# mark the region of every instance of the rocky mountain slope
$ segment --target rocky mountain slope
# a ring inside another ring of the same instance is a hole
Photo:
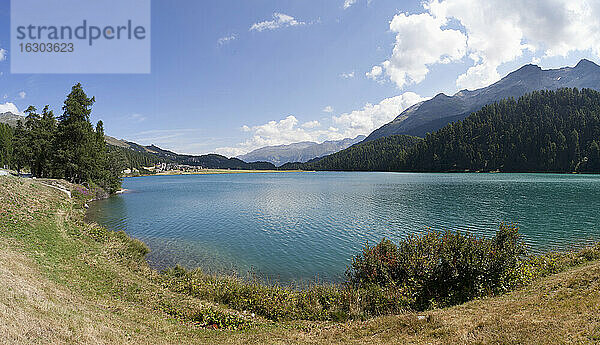
[[[365,136],[358,136],[355,138],[350,138],[334,141],[326,141],[322,143],[308,142],[300,142],[287,145],[269,146],[257,149],[246,154],[236,157],[247,162],[264,161],[272,163],[278,166],[291,162],[299,162],[303,163],[315,158],[324,156],[341,151],[365,139]]]
[[[9,125],[10,126],[16,126],[18,120],[20,119],[24,122],[24,117],[19,115],[16,115],[10,112],[0,113],[0,123],[5,123]]]
[[[364,141],[368,141],[392,135],[404,134],[422,137],[427,133],[441,128],[447,124],[465,118],[473,112],[479,110],[485,105],[510,97],[517,98],[532,91],[545,89],[554,90],[567,87],[586,88],[600,90],[600,66],[584,58],[574,67],[544,70],[535,65],[526,65],[513,72],[490,86],[475,90],[463,90],[450,97],[442,93],[429,100],[414,105],[403,112],[391,122],[372,132]]]

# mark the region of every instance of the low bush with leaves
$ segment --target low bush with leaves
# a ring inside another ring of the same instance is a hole
[[[386,239],[374,246],[367,245],[353,260],[347,272],[348,281],[337,285],[313,285],[301,288],[265,284],[259,281],[250,281],[231,276],[217,276],[205,274],[199,269],[189,271],[179,266],[163,272],[161,278],[164,285],[177,292],[224,305],[236,310],[251,312],[271,320],[330,320],[361,319],[373,316],[399,313],[409,310],[423,310],[460,304],[479,297],[501,294],[530,283],[534,280],[591,261],[600,259],[600,245],[573,252],[561,253],[549,253],[539,256],[528,256],[516,226],[503,224],[492,238],[480,238],[467,233],[446,231],[428,231],[420,235],[412,235],[396,244]]]
[[[525,245],[520,239],[517,227],[509,225],[502,225],[493,238],[487,239],[460,232],[447,232],[428,231],[421,235],[412,235],[397,244],[385,239],[376,246],[366,246],[361,254],[355,257],[347,273],[350,285],[356,288],[365,288],[373,285],[405,291],[412,303],[411,307],[420,310],[458,304],[485,295],[504,292],[519,284],[521,279],[516,273],[526,255]]]

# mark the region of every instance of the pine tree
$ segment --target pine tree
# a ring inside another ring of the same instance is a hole
[[[19,175],[22,169],[27,165],[30,160],[30,156],[31,154],[27,144],[27,132],[21,120],[18,120],[16,126],[14,133],[12,144],[13,148],[13,163],[16,170]]]
[[[40,152],[39,151],[38,164],[41,177],[49,177],[53,176],[52,169],[53,171],[53,162],[56,154],[55,150],[56,138],[56,120],[52,111],[50,110],[48,105],[46,105],[43,110],[39,124],[38,129],[39,130],[38,137]]]
[[[95,101],[94,97],[88,98],[83,89],[80,83],[72,87],[72,90],[65,101],[63,107],[63,114],[59,119],[60,121],[57,130],[57,168],[61,174],[72,182],[79,183],[90,180],[93,174],[94,168],[94,158],[95,140],[94,131],[90,122],[91,107]]]
[[[8,168],[12,166],[13,152],[13,141],[14,131],[11,127],[6,124],[0,123],[0,167],[4,168]]]

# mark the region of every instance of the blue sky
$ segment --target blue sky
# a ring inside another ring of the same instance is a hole
[[[182,153],[198,154],[216,152],[232,156],[269,144],[283,144],[305,140],[321,141],[365,134],[394,118],[403,108],[441,92],[452,94],[463,88],[474,88],[489,84],[510,71],[532,61],[545,68],[573,65],[582,57],[598,62],[600,8],[592,1],[574,5],[566,1],[540,2],[453,0],[436,0],[432,2],[385,0],[326,0],[152,1],[152,50],[151,75],[92,74],[72,75],[10,74],[9,30],[9,0],[0,0],[0,73],[0,111],[15,106],[21,111],[31,104],[41,107],[48,103],[58,114],[65,96],[75,82],[81,82],[88,94],[96,97],[92,120],[103,119],[107,134],[144,144],[153,144]]]

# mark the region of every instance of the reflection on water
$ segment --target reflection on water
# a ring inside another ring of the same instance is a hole
[[[132,191],[92,204],[87,217],[115,230],[123,230],[147,243],[152,250],[148,259],[154,267],[163,268],[179,263],[187,267],[198,267],[211,272],[251,272],[285,282],[305,279],[340,280],[351,259],[367,241],[374,243],[385,237],[395,240],[427,228],[462,230],[486,236],[492,235],[502,221],[518,223],[526,241],[533,251],[566,249],[600,239],[600,175],[502,174],[411,174],[389,173],[324,173],[296,173],[160,176],[125,179],[124,187]]]

